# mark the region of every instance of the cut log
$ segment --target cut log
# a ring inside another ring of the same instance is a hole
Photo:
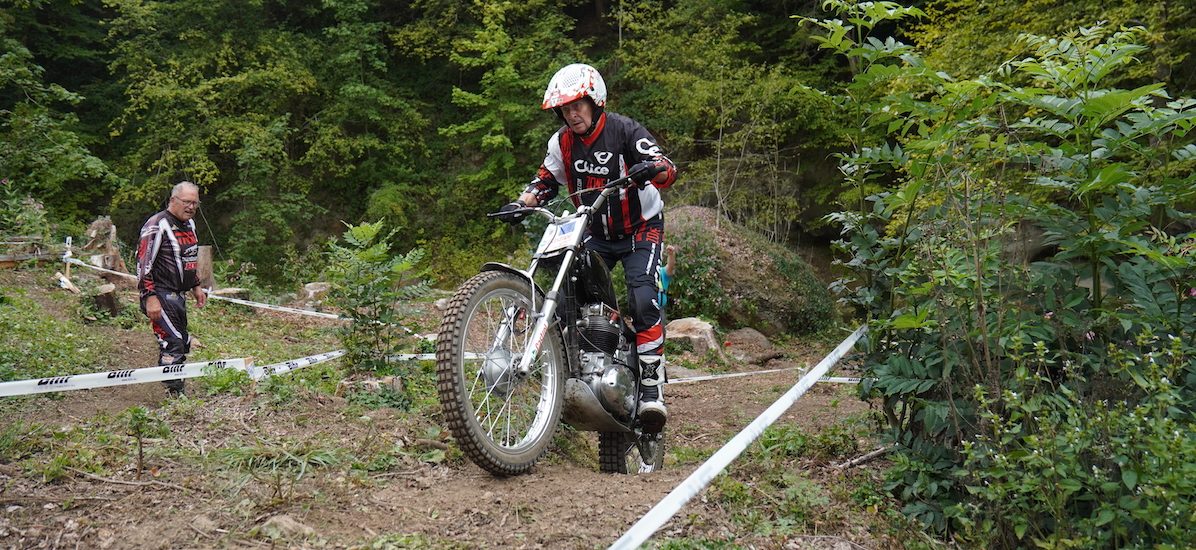
[[[213,258],[211,246],[200,246],[198,251],[197,270],[197,275],[200,285],[208,289],[215,289],[215,284],[213,270]]]

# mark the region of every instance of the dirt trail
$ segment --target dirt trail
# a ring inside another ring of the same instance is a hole
[[[4,547],[56,547],[127,548],[236,547],[257,545],[266,519],[285,514],[315,532],[303,544],[342,547],[358,546],[387,533],[421,534],[437,547],[451,541],[468,547],[511,548],[594,548],[607,546],[694,470],[698,464],[667,464],[663,472],[634,476],[600,474],[595,465],[551,454],[528,475],[498,479],[467,462],[415,466],[360,481],[346,476],[343,469],[321,469],[300,481],[287,499],[272,499],[264,484],[220,477],[209,472],[184,467],[165,458],[151,460],[159,469],[152,485],[132,486],[80,477],[45,485],[8,469],[0,474],[7,486],[0,499],[7,508],[0,523]],[[670,393],[671,427],[669,446],[715,449],[777,398],[795,380],[791,372],[680,385]],[[203,441],[213,448],[225,441],[259,435],[286,433],[290,419],[278,418],[263,425],[252,419],[247,430],[232,418],[248,414],[248,400],[216,399],[211,406],[218,411],[194,422],[198,426],[215,420],[224,426],[207,434],[179,434],[185,447]],[[813,430],[867,406],[845,397],[841,386],[817,385],[780,420]],[[344,429],[332,429],[351,444],[366,437],[352,420],[338,417],[338,402],[293,412],[319,417],[321,423],[342,424]],[[684,520],[703,504],[692,503],[662,531],[673,536],[702,534],[710,529],[734,529],[729,525],[688,526]],[[390,428],[395,435],[404,431],[403,420],[395,420]],[[71,406],[72,416],[83,415],[82,402]],[[131,472],[121,472],[113,478],[135,480]],[[88,402],[103,403],[103,398],[87,396]],[[592,434],[585,441],[593,452]]]
[[[389,409],[372,410],[367,421],[343,399],[309,392],[279,410],[263,406],[260,396],[212,396],[186,414],[171,416],[171,438],[147,442],[148,472],[139,479],[132,464],[103,478],[72,470],[62,479],[47,483],[25,465],[0,463],[0,548],[133,548],[386,547],[378,538],[393,533],[394,547],[533,548],[603,548],[615,540],[702,462],[691,457],[680,463],[672,452],[663,471],[645,475],[620,476],[598,473],[594,434],[577,434],[560,438],[574,448],[552,450],[529,474],[513,478],[494,478],[464,459],[427,463],[413,457],[444,444],[424,439],[439,418],[420,418]],[[709,456],[797,381],[797,370],[769,374],[667,386],[670,417],[666,446]],[[281,442],[307,441],[348,448],[402,446],[413,451],[388,468],[366,476],[350,470],[348,464],[311,468],[294,484],[286,477],[250,476],[227,466],[227,449]],[[158,384],[65,393],[61,398],[34,400],[0,423],[2,429],[18,421],[35,421],[60,431],[72,426],[87,427],[97,413],[114,415],[134,405],[165,407]],[[779,420],[813,433],[849,415],[868,410],[847,385],[817,384]],[[725,539],[732,535],[745,537],[720,507],[699,496],[656,536]],[[827,350],[814,346],[789,352],[787,361],[772,361],[767,368],[814,364]],[[870,534],[839,525],[823,530],[871,548]],[[786,548],[832,547],[824,537],[808,544],[795,536]],[[807,472],[813,478],[838,475],[821,463]],[[677,369],[673,377],[704,373]],[[131,353],[135,353],[145,342],[128,342]],[[128,446],[122,439],[110,445]]]

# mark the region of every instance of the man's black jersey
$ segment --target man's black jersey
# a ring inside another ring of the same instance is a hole
[[[138,287],[143,300],[158,290],[173,292],[187,292],[198,284],[196,269],[199,248],[193,220],[182,222],[166,209],[150,217],[142,227],[137,252],[137,263]]]
[[[526,189],[543,204],[557,195],[561,184],[565,184],[571,195],[579,190],[599,188],[626,175],[629,168],[644,160],[662,160],[668,165],[667,178],[663,183],[654,183],[642,189],[622,189],[611,195],[604,210],[591,219],[590,233],[606,240],[617,240],[633,234],[641,229],[646,222],[661,212],[663,204],[659,190],[670,186],[676,178],[676,167],[662,152],[653,137],[642,125],[627,117],[611,112],[604,112],[599,117],[592,132],[585,136],[577,135],[566,127],[560,129],[549,139],[547,155],[536,176]],[[592,204],[600,193],[596,191],[570,197],[575,205]]]

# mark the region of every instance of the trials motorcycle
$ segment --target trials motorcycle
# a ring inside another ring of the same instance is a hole
[[[631,174],[598,188],[586,189],[578,193],[600,193],[592,204],[558,216],[543,207],[528,207],[488,216],[541,214],[549,221],[527,271],[493,261],[459,287],[445,311],[436,346],[438,392],[448,427],[465,455],[485,470],[500,476],[525,474],[547,450],[560,420],[580,431],[597,431],[600,470],[613,473],[648,473],[663,467],[664,433],[644,433],[637,419],[640,384],[634,332],[621,317],[609,269],[598,254],[583,247],[586,226],[611,195],[635,186]],[[551,285],[543,289],[536,281],[537,274]]]

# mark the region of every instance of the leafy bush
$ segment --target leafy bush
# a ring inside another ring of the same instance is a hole
[[[347,351],[346,362],[353,371],[375,371],[387,368],[387,357],[400,351],[407,334],[401,324],[405,320],[397,306],[400,301],[424,295],[428,290],[426,284],[415,279],[414,267],[422,257],[422,250],[415,249],[405,254],[392,254],[388,243],[390,235],[382,234],[382,223],[378,222],[350,226],[343,236],[344,245],[330,242],[328,278],[332,288],[329,294],[329,302],[340,309],[352,321],[340,331],[341,340]]]
[[[1196,406],[1196,299],[1196,234],[1191,231],[1195,150],[1189,132],[1196,123],[1196,100],[1171,98],[1159,83],[1124,90],[1103,84],[1141,52],[1142,29],[1084,28],[1059,38],[1023,36],[1028,55],[975,79],[960,82],[924,66],[915,52],[895,41],[854,43],[840,21],[818,21],[829,34],[822,44],[856,58],[864,68],[848,87],[885,91],[860,104],[862,146],[841,156],[843,173],[861,189],[884,181],[892,190],[869,195],[861,209],[837,214],[846,238],[840,245],[855,276],[836,284],[844,297],[872,319],[866,368],[875,381],[861,384],[863,395],[882,399],[891,439],[901,444],[886,487],[906,503],[904,512],[963,542],[983,547],[1183,546],[1193,538],[1196,489],[1190,480]],[[1045,236],[1042,246],[1031,246],[1023,227],[1039,227]],[[827,2],[844,11],[873,5]],[[1034,255],[1017,254],[1018,248],[1034,248]]]
[[[20,192],[15,184],[6,178],[0,180],[0,236],[15,236],[38,237],[44,242],[49,242],[51,236],[44,206],[39,202],[25,193]]]

